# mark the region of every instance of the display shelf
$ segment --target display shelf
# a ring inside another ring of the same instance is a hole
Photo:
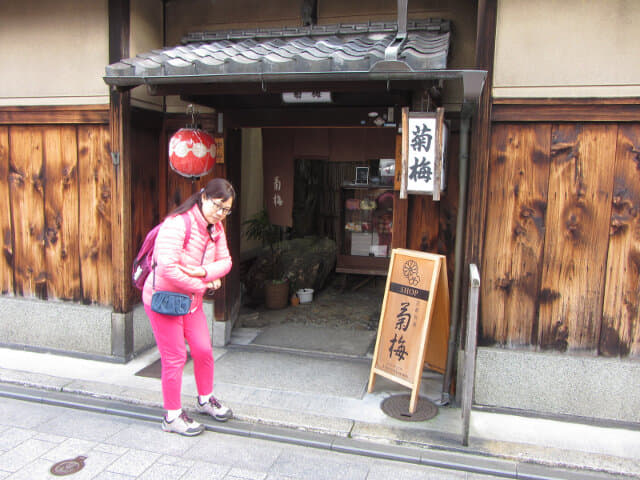
[[[360,273],[372,275],[386,275],[391,251],[392,222],[393,218],[393,191],[391,186],[351,184],[347,184],[342,187],[342,238],[340,243],[336,271],[340,273]]]

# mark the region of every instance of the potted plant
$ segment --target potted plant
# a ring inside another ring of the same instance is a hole
[[[272,309],[278,309],[286,307],[288,303],[289,293],[289,280],[282,274],[280,258],[281,256],[281,251],[277,244],[280,240],[280,226],[272,224],[266,210],[262,210],[243,223],[247,227],[245,231],[245,236],[249,239],[253,239],[261,241],[263,245],[268,245],[270,254],[270,265],[269,276],[265,280],[264,288],[265,298],[265,307]]]

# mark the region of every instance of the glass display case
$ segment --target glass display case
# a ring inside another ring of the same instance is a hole
[[[391,245],[393,214],[393,186],[350,184],[342,187],[342,240],[339,246],[338,259],[336,271],[344,273],[358,273],[386,275],[391,251]]]

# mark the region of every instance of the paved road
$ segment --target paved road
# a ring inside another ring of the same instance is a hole
[[[0,479],[16,479],[35,480],[53,478],[113,480],[148,479],[233,480],[237,479],[282,480],[288,479],[341,480],[465,479],[474,480],[497,478],[492,476],[429,467],[278,442],[207,431],[198,437],[188,438],[162,432],[159,423],[113,415],[0,397]],[[51,475],[50,470],[56,462],[86,456],[84,467],[76,473],[63,477]]]

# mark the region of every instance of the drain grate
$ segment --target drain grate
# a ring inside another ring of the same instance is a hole
[[[85,465],[84,461],[88,458],[85,456],[78,456],[77,458],[71,459],[61,461],[53,465],[50,470],[51,473],[56,476],[61,476],[70,475],[75,473],[82,469]]]
[[[410,394],[396,395],[386,398],[381,404],[381,408],[384,413],[393,418],[404,421],[410,421],[415,422],[428,420],[436,416],[438,412],[438,408],[434,403],[424,398],[418,397],[415,413],[411,414],[409,412]]]

